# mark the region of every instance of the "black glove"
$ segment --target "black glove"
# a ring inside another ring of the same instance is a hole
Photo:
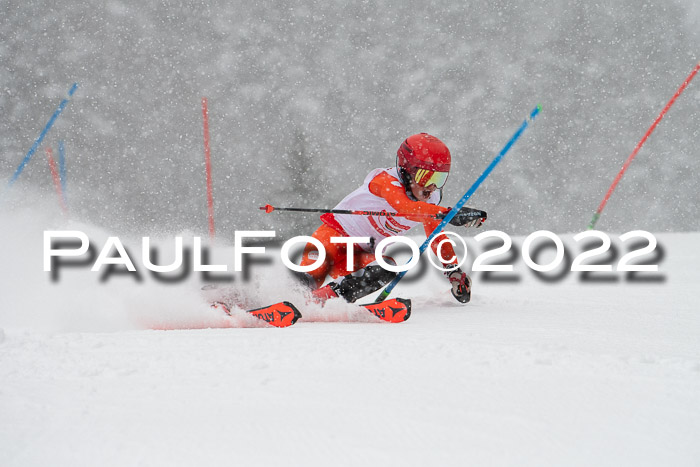
[[[487,213],[484,211],[464,206],[461,208],[459,212],[451,219],[449,223],[455,226],[476,227],[476,228],[480,227],[487,218]],[[448,213],[442,213],[438,215],[438,219],[443,219]]]
[[[448,279],[452,287],[451,292],[455,299],[462,303],[469,303],[471,296],[471,280],[468,275],[458,268],[452,270],[443,272]]]

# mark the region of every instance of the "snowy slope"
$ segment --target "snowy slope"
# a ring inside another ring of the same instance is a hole
[[[226,318],[210,313],[193,283],[169,286],[120,278],[104,285],[87,269],[66,271],[60,283],[52,284],[40,267],[41,230],[19,231],[3,226],[3,257],[12,267],[3,269],[0,320],[0,465],[629,465],[696,465],[700,456],[700,316],[697,290],[700,233],[656,235],[667,254],[659,267],[663,282],[632,283],[620,277],[615,283],[584,283],[572,274],[557,283],[545,283],[517,263],[518,283],[493,283],[475,274],[474,299],[464,308],[453,301],[440,274],[428,273],[418,281],[401,283],[394,294],[414,298],[414,311],[409,321],[395,325],[382,323],[347,304],[331,303],[326,310],[301,306],[305,318],[289,329],[272,329],[246,317]],[[297,293],[278,282],[263,290],[248,284],[248,293],[270,300]],[[96,239],[106,234],[91,226],[80,226]],[[32,219],[13,217],[13,225],[32,225]],[[213,327],[162,331],[151,327]]]

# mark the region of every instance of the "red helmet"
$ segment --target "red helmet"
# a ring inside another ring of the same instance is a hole
[[[443,187],[449,173],[451,165],[451,156],[448,148],[442,141],[435,137],[425,133],[421,133],[410,136],[402,143],[397,152],[397,168],[405,186],[409,187],[412,180],[421,186],[428,186],[433,183],[439,188]]]

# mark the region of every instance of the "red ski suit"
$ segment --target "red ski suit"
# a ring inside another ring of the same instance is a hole
[[[347,245],[340,243],[331,243],[331,237],[347,237],[351,236],[345,231],[333,214],[324,214],[321,218],[323,224],[311,235],[322,243],[326,252],[325,261],[318,267],[308,273],[313,279],[318,287],[322,286],[328,274],[334,279],[338,277],[347,275],[360,269],[375,261],[375,254],[370,248],[354,245],[352,268],[347,269]],[[369,191],[372,195],[384,199],[394,211],[405,215],[396,219],[406,219],[423,224],[426,236],[430,235],[439,224],[440,220],[430,217],[422,217],[427,214],[433,216],[450,210],[427,202],[411,200],[405,189],[398,179],[386,171],[383,171],[371,179],[368,185]],[[457,260],[453,248],[449,242],[444,242],[438,254],[437,247],[446,236],[440,233],[432,244],[433,251],[441,258],[446,260],[445,264],[455,264]],[[300,264],[306,266],[313,264],[317,258],[317,250],[313,244],[307,243]],[[381,230],[374,219],[370,219],[371,224]]]

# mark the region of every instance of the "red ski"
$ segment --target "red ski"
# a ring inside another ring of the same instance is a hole
[[[291,303],[287,301],[283,301],[272,305],[247,311],[249,313],[273,326],[280,327],[287,327],[293,325],[302,316],[298,309]],[[226,314],[231,315],[230,309],[224,302],[213,302],[210,307],[217,309],[222,309]]]
[[[247,311],[247,312],[272,325],[278,327],[285,327],[293,325],[302,316],[298,309],[291,303],[287,301],[283,301],[269,306]]]
[[[409,319],[411,312],[411,303],[410,299],[395,298],[393,299],[389,299],[382,302],[360,305],[382,320],[393,323],[399,323]]]
[[[293,325],[302,316],[299,310],[290,302],[286,301],[267,306],[246,311],[273,326],[280,327],[287,327]],[[392,323],[399,323],[405,321],[410,317],[411,311],[411,299],[394,298],[382,302],[360,305],[374,315],[384,321]],[[226,314],[231,315],[230,309],[224,302],[213,302],[212,308],[223,310]]]

